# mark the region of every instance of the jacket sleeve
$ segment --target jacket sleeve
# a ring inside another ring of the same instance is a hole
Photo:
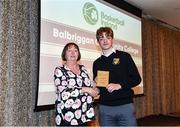
[[[141,79],[141,78],[137,68],[130,54],[127,53],[126,59],[127,69],[125,78],[123,84],[121,84],[122,86],[122,88],[127,89],[137,86],[139,83],[140,85]]]

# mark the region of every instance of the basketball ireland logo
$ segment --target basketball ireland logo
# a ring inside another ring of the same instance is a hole
[[[83,8],[83,12],[84,18],[86,22],[92,25],[95,25],[97,23],[98,19],[98,12],[95,6],[91,3],[88,2],[84,4]]]

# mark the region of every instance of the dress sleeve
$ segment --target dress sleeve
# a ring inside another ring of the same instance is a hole
[[[69,98],[70,97],[77,97],[81,95],[81,88],[76,86],[77,85],[73,85],[77,82],[73,79],[69,79],[68,76],[67,76],[62,68],[63,67],[56,67],[54,73],[54,82],[56,89],[56,93],[62,94],[61,95],[61,96],[64,101],[65,98],[65,100]]]

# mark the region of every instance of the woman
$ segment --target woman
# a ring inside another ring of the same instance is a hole
[[[64,63],[63,65],[55,68],[54,77],[54,81],[56,88],[56,99],[55,103],[56,111],[56,125],[68,125],[66,126],[73,125],[86,125],[88,121],[94,120],[95,116],[94,117],[93,98],[98,95],[96,90],[91,83],[89,76],[87,71],[83,65],[78,64],[79,59],[80,60],[81,56],[79,48],[76,44],[71,42],[71,43],[66,44],[62,52],[61,56]]]

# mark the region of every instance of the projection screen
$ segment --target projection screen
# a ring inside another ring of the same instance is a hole
[[[61,53],[63,48],[66,43],[70,42],[74,42],[78,44],[81,52],[82,58],[80,62],[85,65],[92,80],[92,65],[93,61],[101,55],[101,52],[95,37],[95,33],[97,29],[101,26],[108,26],[112,28],[114,32],[114,48],[120,50],[128,52],[131,54],[135,62],[142,77],[142,55],[141,48],[142,50],[141,29],[141,18],[131,14],[106,2],[102,1],[88,0],[41,0],[41,8],[40,13],[41,17],[40,22],[40,44],[39,67],[39,80],[37,90],[37,94],[36,107],[41,106],[53,105],[55,101],[55,88],[53,79],[54,79],[53,75],[55,67],[62,64],[61,57]],[[134,88],[135,95],[143,94],[143,80],[141,84]]]

